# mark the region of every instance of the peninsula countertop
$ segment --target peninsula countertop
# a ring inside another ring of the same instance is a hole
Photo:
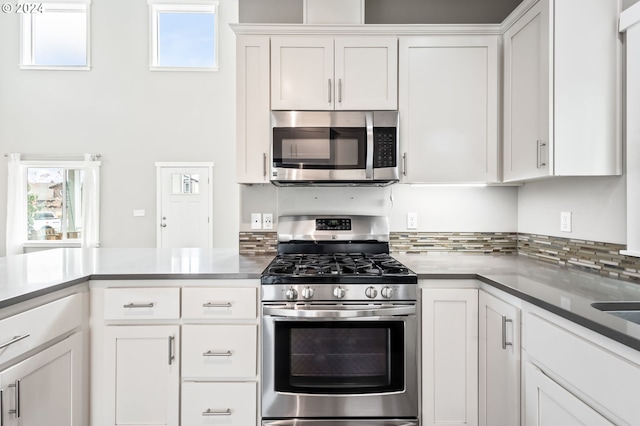
[[[99,248],[95,249],[64,248],[0,258],[0,308],[5,307],[93,279],[107,280],[168,279],[259,279],[262,272],[274,256],[241,255],[231,250],[217,249]],[[605,277],[575,268],[550,264],[518,255],[452,254],[395,255],[393,256],[417,273],[420,279],[475,279],[578,323],[635,349],[640,351],[640,325],[613,316],[592,307],[590,303],[604,301],[640,301],[640,284]]]

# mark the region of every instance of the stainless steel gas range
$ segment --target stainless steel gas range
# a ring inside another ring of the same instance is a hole
[[[262,426],[418,426],[418,327],[416,307],[417,293],[417,275],[389,255],[389,225],[386,217],[368,216],[289,216],[279,218],[278,235],[278,254],[262,274]]]

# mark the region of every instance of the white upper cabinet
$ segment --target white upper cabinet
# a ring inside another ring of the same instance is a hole
[[[390,36],[344,37],[291,36],[273,36],[271,42],[271,110],[397,110],[397,38]]]
[[[621,46],[616,27],[620,6],[616,0],[541,0],[523,2],[512,16],[520,16],[512,22],[508,18],[503,39],[504,47],[504,149],[503,178],[505,182],[525,180],[547,176],[619,175],[621,171],[620,80],[620,58]]]
[[[238,35],[236,45],[236,62],[237,66],[236,89],[236,160],[237,164],[236,175],[238,183],[269,183],[269,178],[267,173],[270,154],[270,86],[269,71],[270,67],[269,42],[269,36],[254,36]]]
[[[401,152],[403,156],[403,183],[485,183],[498,181],[498,35],[428,35],[417,37],[401,37],[399,44],[399,101]]]

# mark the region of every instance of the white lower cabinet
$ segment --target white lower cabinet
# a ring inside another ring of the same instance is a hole
[[[422,426],[441,425],[464,425],[473,426],[478,424],[478,290],[474,288],[464,289],[446,289],[425,288],[421,289],[422,312]]]
[[[516,426],[520,424],[520,376],[521,372],[520,309],[513,305],[481,290],[479,295],[479,426]]]
[[[109,378],[106,405],[112,408],[107,411],[108,419],[104,424],[113,425],[134,425],[177,426],[179,415],[179,327],[175,325],[159,325],[131,326],[106,326],[105,335],[105,376]]]
[[[548,377],[539,369],[532,364],[528,363],[525,370],[525,380],[526,386],[525,390],[527,411],[526,410],[525,426],[581,426],[585,425],[592,426],[613,426],[614,424],[606,419],[593,409],[557,383]]]
[[[256,426],[258,421],[257,372],[258,319],[257,314],[257,280],[207,281],[178,280],[167,282],[161,287],[152,281],[93,281],[91,292],[93,337],[92,342],[92,426],[190,426],[205,425]]]
[[[221,383],[197,382],[185,382],[182,387],[182,425],[187,426],[210,425],[241,426],[255,425],[257,416],[257,384],[253,382]]]
[[[547,426],[580,424],[589,425],[640,425],[640,405],[638,401],[638,384],[640,380],[640,354],[630,348],[549,312],[536,307],[527,307],[523,323],[523,360],[528,361],[524,378],[524,417],[526,426],[549,425]]]
[[[2,410],[0,424],[4,426],[18,425],[23,426],[84,426],[83,411],[83,400],[84,396],[82,372],[83,341],[80,331],[48,348],[5,370],[0,373],[0,394]]]

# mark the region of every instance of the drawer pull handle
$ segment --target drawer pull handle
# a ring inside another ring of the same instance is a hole
[[[221,303],[216,303],[211,302],[207,303],[204,303],[202,306],[206,308],[228,308],[232,307],[232,303],[231,302]]]
[[[208,351],[203,353],[203,356],[208,357],[228,357],[232,356],[232,352],[228,350],[229,351],[223,352],[213,352],[210,350]]]
[[[202,416],[228,416],[232,414],[230,409],[228,408],[224,410],[215,410],[207,409],[206,411],[202,412]]]
[[[156,305],[152,302],[151,303],[141,304],[137,304],[131,303],[124,305],[123,304],[123,308],[152,308]]]
[[[0,349],[3,349],[13,344],[30,336],[30,334],[28,333],[20,336],[16,336],[12,339],[10,341],[3,343],[5,344],[0,345]]]

